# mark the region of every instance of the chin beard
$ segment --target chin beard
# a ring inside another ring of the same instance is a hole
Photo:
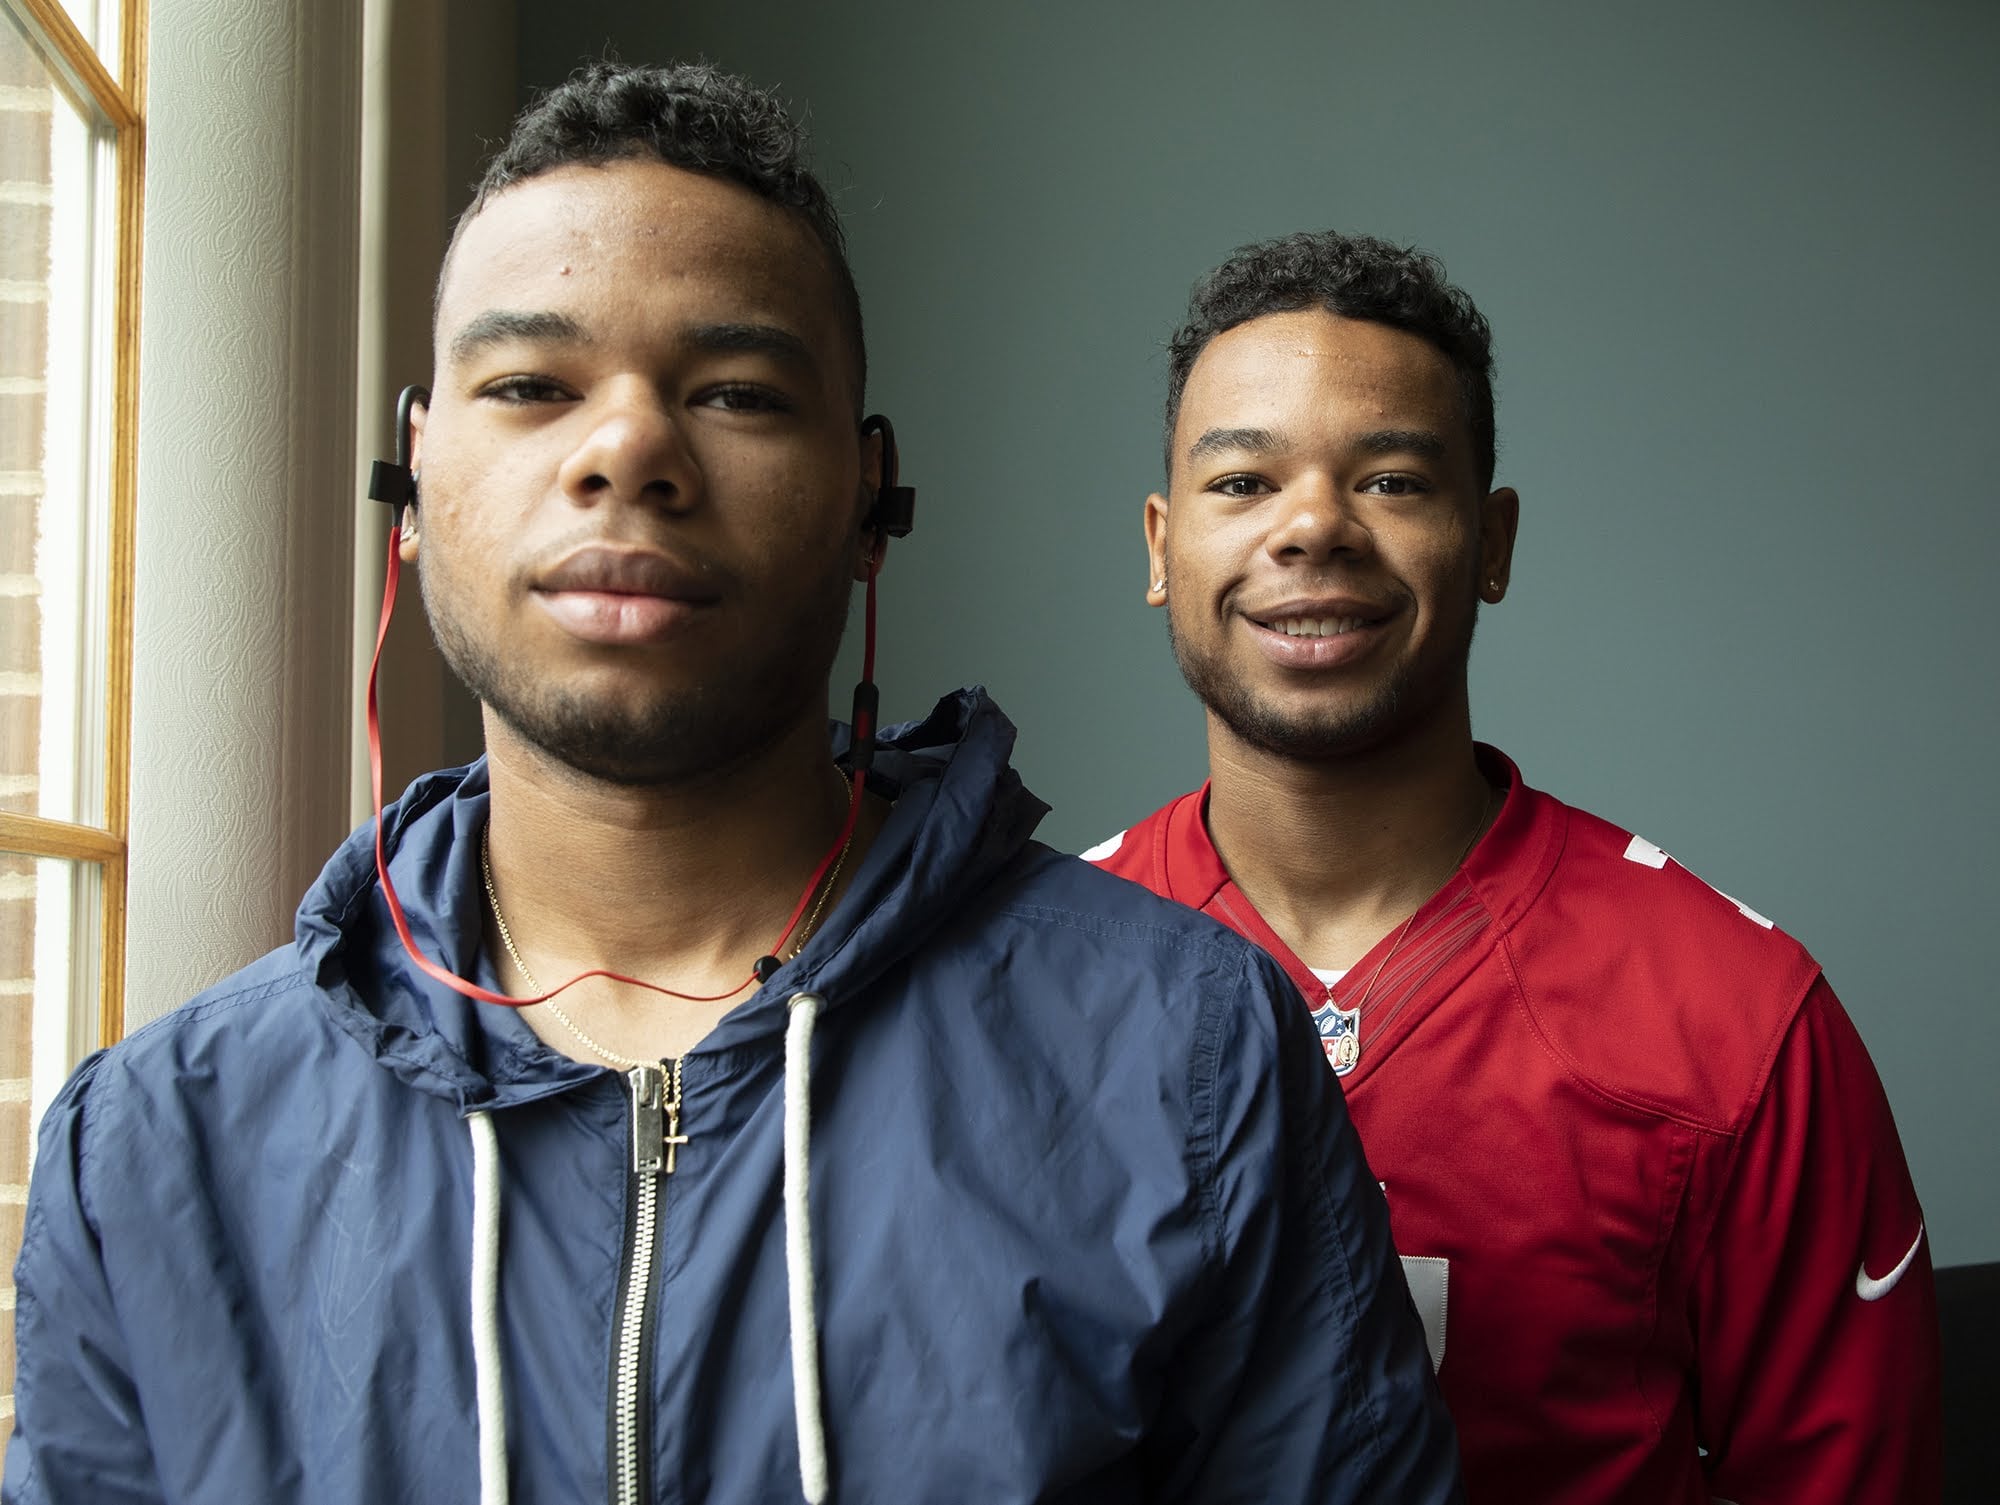
[[[804,716],[822,713],[827,678],[846,624],[851,583],[843,573],[830,574],[817,591],[792,596],[793,606],[780,622],[765,622],[769,634],[754,655],[719,669],[708,682],[677,692],[658,692],[641,701],[588,696],[543,679],[473,635],[435,598],[427,571],[423,596],[435,640],[446,662],[473,695],[519,737],[552,760],[589,779],[630,787],[684,785],[741,763],[776,742]]]
[[[1462,683],[1471,643],[1471,624],[1469,619],[1464,642],[1450,660],[1455,672],[1434,677],[1419,675],[1414,665],[1404,664],[1360,701],[1288,712],[1261,700],[1219,660],[1196,652],[1174,629],[1171,611],[1167,621],[1169,639],[1184,680],[1206,709],[1246,745],[1275,756],[1303,761],[1329,761],[1367,752],[1395,739],[1404,730],[1427,717],[1445,698],[1451,682]]]
[[[814,702],[809,694],[722,697],[702,688],[631,709],[607,706],[570,693],[517,694],[518,687],[493,678],[491,660],[453,661],[453,666],[475,696],[524,741],[555,762],[589,779],[631,788],[684,785],[743,761],[781,737]]]

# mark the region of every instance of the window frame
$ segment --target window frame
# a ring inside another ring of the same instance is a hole
[[[0,850],[34,858],[55,858],[98,866],[101,882],[98,1024],[96,1046],[110,1045],[123,1036],[129,829],[132,622],[137,476],[140,282],[145,168],[146,0],[122,0],[118,17],[119,73],[115,79],[59,0],[0,0],[22,26],[41,42],[66,85],[107,120],[113,133],[114,196],[110,438],[104,681],[103,824],[91,825],[0,811]]]

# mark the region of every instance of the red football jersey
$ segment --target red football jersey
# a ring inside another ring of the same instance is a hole
[[[1936,1299],[1921,1213],[1887,1101],[1866,1050],[1810,955],[1765,918],[1699,881],[1652,844],[1523,785],[1511,761],[1482,747],[1483,767],[1509,790],[1501,814],[1443,889],[1329,990],[1265,923],[1233,883],[1205,828],[1205,786],[1084,856],[1237,929],[1283,962],[1315,1015],[1391,1213],[1392,1227],[1459,1433],[1473,1505],[1705,1505],[1722,1498],[1743,1505],[1921,1505],[1941,1497],[1940,1388]],[[1354,1022],[1339,1013],[1371,987]]]

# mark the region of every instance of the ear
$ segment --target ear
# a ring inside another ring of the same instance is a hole
[[[1512,557],[1519,519],[1519,497],[1513,488],[1500,488],[1490,493],[1480,504],[1480,533],[1478,594],[1487,604],[1497,604],[1505,595],[1510,578]]]
[[[884,478],[884,435],[880,429],[872,429],[862,435],[859,450],[858,482],[861,494],[860,508],[863,525],[860,534],[860,551],[855,562],[853,579],[864,582],[880,572],[886,560],[887,536],[879,530],[866,525],[866,521],[874,511]]]
[[[416,563],[419,552],[420,534],[417,503],[414,499],[403,509],[400,520],[400,539],[399,550],[402,561],[406,565]],[[415,403],[410,408],[410,468],[413,479],[421,474],[422,467],[423,436],[428,416],[427,404]]]
[[[1153,608],[1165,606],[1167,598],[1167,535],[1169,504],[1165,495],[1155,492],[1147,497],[1144,508],[1144,528],[1148,558],[1148,580],[1145,599]]]

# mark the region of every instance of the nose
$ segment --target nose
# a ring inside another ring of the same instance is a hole
[[[1330,476],[1315,474],[1296,478],[1281,492],[1266,539],[1266,551],[1281,564],[1319,564],[1365,552],[1371,545],[1372,536],[1339,486]]]
[[[606,387],[584,409],[579,437],[560,467],[559,484],[577,505],[594,506],[608,501],[641,502],[679,510],[693,505],[701,490],[701,470],[672,411],[651,384],[635,380]]]

